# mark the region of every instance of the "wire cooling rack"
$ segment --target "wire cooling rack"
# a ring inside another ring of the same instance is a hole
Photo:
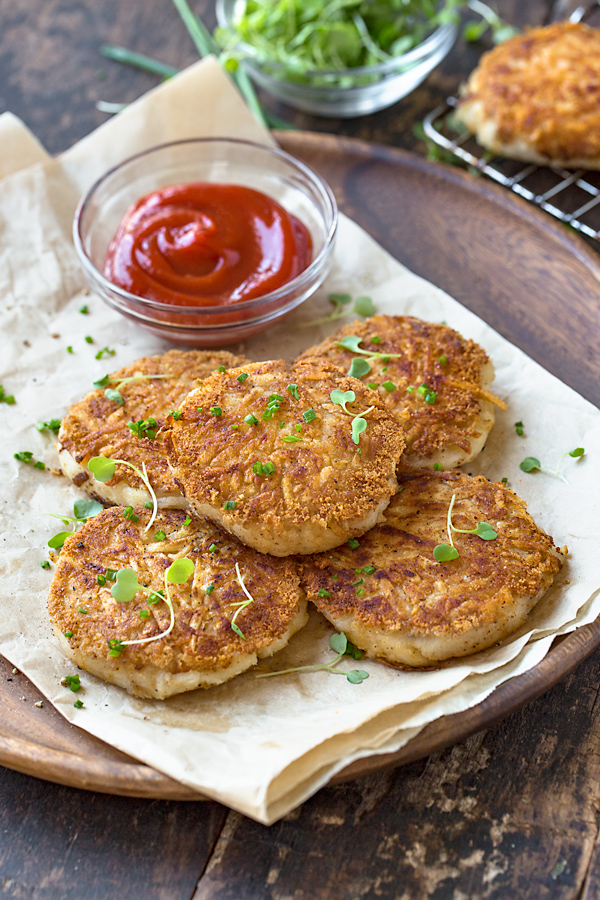
[[[586,170],[569,171],[558,167],[545,167],[519,162],[490,154],[478,145],[472,136],[458,130],[453,123],[453,113],[459,101],[452,96],[446,104],[435,109],[425,119],[423,125],[426,136],[441,148],[453,154],[465,163],[543,209],[567,225],[600,243],[600,173]]]

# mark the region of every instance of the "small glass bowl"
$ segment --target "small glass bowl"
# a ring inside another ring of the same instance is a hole
[[[421,43],[404,54],[375,65],[336,70],[307,72],[302,80],[292,81],[285,77],[281,63],[258,60],[255,48],[241,40],[235,47],[234,52],[241,55],[243,64],[250,77],[262,88],[290,106],[315,115],[342,118],[350,118],[368,114],[390,106],[413,91],[446,56],[456,40],[457,28],[453,23],[447,23],[437,28]],[[217,19],[222,28],[234,32],[235,9],[240,0],[217,0],[216,7]]]
[[[110,306],[134,322],[160,337],[174,342],[202,348],[222,347],[261,332],[309,298],[323,282],[331,266],[338,217],[336,202],[328,185],[309,167],[280,150],[242,140],[209,138],[184,140],[157,146],[133,156],[106,172],[91,188],[78,206],[73,225],[74,243],[89,287]],[[140,198],[165,186],[200,181],[233,184],[247,186],[273,197],[289,212],[297,216],[309,230],[313,244],[313,260],[307,268],[287,284],[258,298],[237,302],[230,305],[183,307],[142,298],[114,285],[103,274],[107,248],[127,210]]]

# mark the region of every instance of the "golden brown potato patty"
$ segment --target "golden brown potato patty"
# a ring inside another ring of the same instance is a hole
[[[460,465],[474,458],[482,448],[494,421],[493,403],[505,407],[488,390],[493,379],[493,367],[483,348],[445,325],[428,322],[409,316],[379,316],[344,326],[320,344],[311,347],[300,356],[301,360],[317,357],[328,359],[348,373],[354,361],[369,363],[369,371],[361,377],[364,384],[372,387],[403,424],[406,440],[406,447],[401,460],[401,468],[415,468],[436,463],[448,468]],[[359,354],[339,344],[351,336],[360,338]]]
[[[211,376],[183,402],[179,419],[169,418],[165,432],[167,452],[175,476],[194,511],[214,519],[259,551],[282,555],[314,552],[343,542],[375,524],[396,488],[395,465],[404,445],[403,431],[380,397],[361,382],[347,376],[328,361],[312,360],[289,367],[283,360],[254,363]],[[364,413],[364,431],[353,441],[353,419]],[[345,410],[330,398],[333,391],[348,392]]]
[[[58,561],[47,606],[56,632],[67,655],[78,665],[141,696],[159,697],[227,680],[285,645],[290,636],[306,622],[306,601],[301,590],[295,563],[256,553],[205,520],[191,519],[183,510],[161,510],[150,530],[145,531],[151,512],[143,508],[136,509],[137,522],[126,516],[120,507],[111,507],[98,514],[67,540]],[[165,573],[174,560],[186,557],[194,563],[193,575],[183,584],[169,584],[175,619],[173,631],[161,638],[171,622],[167,603],[140,590],[130,602],[116,602],[111,593],[111,570],[134,569],[140,584],[154,592],[165,591]],[[151,637],[158,638],[148,643],[124,645],[117,656],[111,655],[109,641],[143,640]],[[244,636],[235,633],[231,624],[239,604],[248,599],[236,571],[237,562],[243,583],[254,600],[239,610],[234,622]]]
[[[481,145],[501,155],[545,165],[552,164],[571,168],[575,167],[600,168],[600,30],[581,24],[563,22],[544,27],[534,28],[501,44],[484,55],[467,82],[455,118],[474,134]]]
[[[127,466],[117,466],[114,477],[105,484],[96,481],[86,468],[91,457],[100,456],[119,458],[134,464],[141,470],[144,463],[151,484],[159,497],[182,502],[160,443],[145,432],[139,437],[129,429],[127,423],[155,419],[157,424],[149,433],[155,433],[164,423],[170,412],[177,409],[187,394],[220,366],[231,367],[242,363],[244,359],[227,352],[171,350],[161,355],[143,358],[111,374],[108,389],[118,389],[123,404],[105,397],[105,388],[95,390],[73,405],[63,420],[58,436],[59,456],[63,471],[78,486],[103,502],[127,505],[142,505],[149,497],[140,478]],[[146,377],[119,385],[122,380],[152,375],[162,376],[155,379]]]
[[[522,500],[502,484],[456,472],[440,473],[424,471],[399,476],[400,491],[386,510],[383,521],[362,538],[355,550],[348,546],[301,560],[301,582],[309,598],[337,629],[342,631],[368,655],[411,666],[431,665],[445,659],[475,653],[503,639],[522,624],[531,608],[548,588],[562,565],[552,539],[535,524]],[[456,528],[469,530],[486,521],[497,532],[497,539],[487,541],[473,534],[453,533],[453,542],[460,556],[447,562],[438,562],[433,553],[437,544],[448,544],[447,515],[454,494],[452,522]]]

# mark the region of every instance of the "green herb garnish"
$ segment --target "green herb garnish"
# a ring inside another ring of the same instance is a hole
[[[4,387],[0,384],[0,402],[6,403],[8,405],[14,405],[16,402],[14,395],[6,394]]]
[[[224,510],[234,510],[236,507],[236,503],[238,502],[231,500],[226,500],[224,504]]]
[[[236,609],[230,624],[233,631],[244,640],[246,639],[244,634],[236,623],[236,620],[240,613],[248,606],[256,600],[254,598],[249,592],[246,587],[240,571],[238,562],[236,562],[235,567],[237,579],[247,599],[243,601],[241,601],[229,604]]]
[[[523,436],[524,432],[524,426],[522,421],[519,421],[515,423],[515,430],[517,435],[522,436]]]
[[[97,481],[105,483],[111,480],[115,473],[117,463],[126,466],[136,473],[143,483],[151,496],[153,505],[153,510],[152,515],[144,531],[147,532],[152,525],[158,512],[158,504],[156,495],[148,478],[145,463],[142,463],[142,471],[133,464],[121,459],[115,459],[99,456],[91,458],[88,464],[88,468],[92,473]]]
[[[356,669],[348,671],[336,668],[337,664],[345,654],[359,660],[362,656],[361,650],[348,641],[345,633],[341,632],[331,635],[328,646],[338,655],[330,663],[295,667],[274,672],[262,673],[255,676],[257,678],[264,678],[296,672],[309,671],[327,671],[334,674],[344,675],[349,683],[358,684],[367,679],[369,675],[366,671]]]
[[[51,431],[55,434],[57,434],[60,428],[62,419],[54,418],[47,421],[41,421],[36,423],[36,427],[39,432]]]
[[[568,451],[561,456],[559,460],[555,471],[542,466],[539,459],[532,457],[527,457],[521,462],[519,467],[522,471],[530,473],[539,470],[539,471],[562,480],[566,484],[570,484],[560,470],[562,460],[569,456],[573,458],[580,458],[584,456],[585,452],[584,448],[575,448],[574,450]]]
[[[105,357],[115,356],[116,350],[112,349],[107,346],[105,346],[98,351],[95,355],[95,359],[99,360]]]
[[[453,494],[449,506],[447,516],[447,529],[449,540],[449,544],[438,544],[434,549],[433,554],[436,559],[441,562],[448,561],[458,558],[459,554],[453,544],[452,533],[472,534],[479,537],[483,540],[493,540],[497,538],[497,532],[487,522],[480,522],[472,529],[459,529],[452,524],[452,513],[456,498],[456,494]]]

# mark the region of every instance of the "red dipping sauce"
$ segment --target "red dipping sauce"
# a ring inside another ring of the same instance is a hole
[[[138,296],[176,306],[227,306],[264,295],[285,285],[308,267],[312,259],[312,239],[306,226],[271,197],[250,188],[236,185],[200,182],[165,187],[142,198],[128,210],[108,248],[103,274],[114,284]]]

